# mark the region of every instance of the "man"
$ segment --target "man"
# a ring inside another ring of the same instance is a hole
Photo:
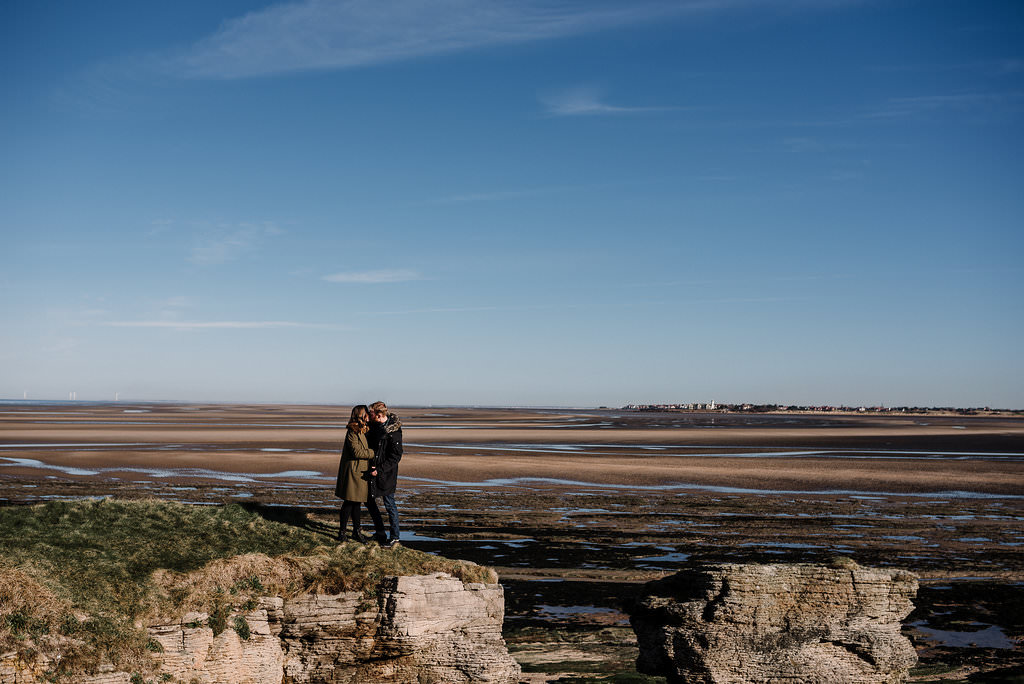
[[[378,530],[379,540],[386,548],[391,548],[399,544],[399,521],[395,497],[399,464],[403,451],[401,422],[395,414],[390,412],[384,402],[378,401],[370,405],[370,429],[366,436],[368,444],[375,454],[375,466],[371,471],[376,487],[376,495],[382,499],[389,518],[390,533],[388,539],[383,540],[383,530]]]

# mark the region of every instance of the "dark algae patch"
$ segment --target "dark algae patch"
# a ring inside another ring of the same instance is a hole
[[[904,631],[914,644],[919,654],[920,664],[912,673],[916,681],[934,683],[956,681],[1024,684],[1024,655],[1019,641],[1024,635],[1024,585],[974,581],[959,581],[932,585],[923,585],[919,590],[914,610],[905,622]]]
[[[506,630],[505,639],[510,652],[520,664],[524,673],[543,673],[549,682],[584,684],[594,682],[625,684],[664,684],[666,679],[637,673],[635,667],[636,641],[631,629],[626,627],[584,628],[576,629],[525,627]]]

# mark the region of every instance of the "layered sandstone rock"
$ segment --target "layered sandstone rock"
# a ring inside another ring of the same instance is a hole
[[[295,684],[319,682],[358,683],[381,681],[416,684],[476,682],[502,684],[519,681],[520,668],[508,653],[501,635],[504,607],[503,590],[499,584],[466,584],[445,574],[385,578],[375,599],[369,601],[356,591],[334,595],[312,594],[288,599],[265,597],[254,611],[228,616],[227,628],[215,636],[204,613],[190,613],[179,623],[149,627],[150,636],[161,645],[160,673],[172,676],[172,681],[208,684]],[[46,663],[0,662],[0,684],[35,684]],[[129,683],[128,673],[110,672],[80,680],[92,684]]]
[[[666,676],[668,681],[707,684],[771,683],[832,684],[868,684],[902,682],[917,659],[912,645],[900,632],[901,622],[911,611],[917,588],[916,576],[903,571],[862,568],[851,562],[839,568],[813,565],[755,565],[725,564],[696,567],[647,585],[646,595],[631,607],[631,621],[639,641],[638,671]]]

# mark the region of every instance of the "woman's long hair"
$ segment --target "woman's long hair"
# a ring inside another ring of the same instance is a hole
[[[350,430],[362,434],[368,432],[368,410],[366,405],[355,405],[352,409],[347,427]]]

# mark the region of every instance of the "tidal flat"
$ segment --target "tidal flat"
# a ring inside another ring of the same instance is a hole
[[[922,577],[916,608],[903,627],[920,654],[915,681],[1018,681],[1024,672],[1024,420],[1014,417],[745,414],[430,407],[395,409],[404,422],[405,445],[398,495],[405,546],[495,567],[506,590],[506,640],[524,669],[524,681],[601,681],[617,674],[621,681],[645,681],[632,670],[636,649],[623,606],[643,585],[693,561],[772,562],[825,562],[842,555],[866,566],[906,568]],[[337,526],[333,488],[348,406],[0,403],[0,504],[12,505],[81,497],[157,498],[200,504],[241,503],[267,517],[304,525],[330,539]]]

